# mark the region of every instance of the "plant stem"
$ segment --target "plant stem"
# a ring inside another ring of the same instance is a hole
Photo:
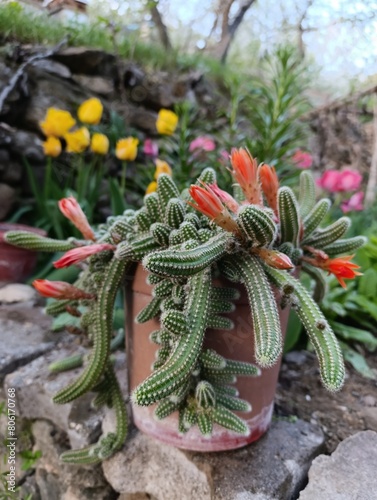
[[[52,158],[48,155],[47,160],[45,173],[44,186],[44,200],[45,204],[48,199],[49,199],[51,183],[52,167]]]
[[[127,163],[126,161],[122,161],[122,168],[121,181],[120,190],[122,197],[124,197],[126,185],[126,177]]]

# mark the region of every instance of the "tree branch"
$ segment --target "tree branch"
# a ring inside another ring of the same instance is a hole
[[[164,24],[162,16],[158,8],[158,0],[152,0],[148,2],[148,7],[150,11],[153,21],[157,29],[159,36],[161,42],[164,48],[168,51],[172,51],[172,46],[166,25]]]

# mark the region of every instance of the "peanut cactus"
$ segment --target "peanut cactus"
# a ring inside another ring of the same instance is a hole
[[[207,167],[194,187],[181,194],[169,175],[159,175],[157,193],[148,194],[139,210],[126,210],[123,215],[110,218],[98,228],[93,241],[60,242],[23,232],[11,232],[6,235],[7,242],[22,247],[50,251],[74,249],[74,259],[79,262],[81,249],[85,265],[75,285],[91,295],[71,300],[63,295],[47,309],[54,316],[65,310],[73,314],[80,308],[81,328],[94,347],[87,361],[80,358],[59,363],[53,369],[84,365],[83,371],[76,381],[55,395],[54,400],[58,405],[73,400],[89,390],[98,391],[94,404],[114,406],[117,417],[116,432],[101,438],[98,443],[89,448],[63,453],[63,461],[73,463],[94,463],[109,456],[121,447],[126,435],[127,421],[124,404],[109,355],[118,342],[112,338],[112,314],[116,293],[124,283],[123,277],[134,268],[134,263],[142,263],[149,274],[148,282],[153,288],[151,300],[135,319],[140,323],[159,318],[160,329],[151,333],[150,339],[158,348],[152,372],[132,393],[131,400],[138,405],[156,404],[155,417],[162,420],[175,411],[179,413],[178,431],[184,433],[196,424],[203,435],[209,439],[215,424],[246,436],[249,431],[245,421],[233,412],[250,412],[250,403],[240,399],[234,384],[239,376],[259,377],[260,369],[254,364],[226,359],[213,350],[203,348],[203,341],[207,329],[233,329],[233,322],[225,315],[233,310],[240,293],[236,288],[215,286],[212,278],[222,276],[244,285],[250,304],[257,366],[268,367],[276,363],[282,351],[282,336],[277,306],[292,306],[302,321],[317,354],[323,385],[332,392],[340,389],[344,380],[344,365],[340,349],[334,334],[309,293],[293,275],[295,266],[301,266],[322,285],[322,271],[332,272],[344,287],[344,279],[357,275],[357,266],[350,262],[350,256],[336,259],[337,255],[353,252],[365,242],[362,237],[343,239],[350,222],[345,217],[325,228],[319,227],[331,204],[327,199],[315,203],[313,179],[307,171],[301,173],[299,199],[291,188],[280,187],[275,171],[267,165],[260,167],[247,151],[232,151],[231,159],[236,182],[236,200],[217,186],[215,170]],[[91,255],[87,247],[96,244],[98,252]]]

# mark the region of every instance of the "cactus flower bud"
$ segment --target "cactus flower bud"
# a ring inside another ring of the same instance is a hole
[[[54,262],[54,268],[61,268],[66,267],[79,262],[95,254],[105,250],[115,250],[116,246],[109,244],[96,244],[80,247],[70,250],[64,254],[61,258]]]
[[[285,254],[281,252],[264,248],[260,248],[256,250],[257,254],[265,263],[274,268],[283,270],[290,269],[295,267],[290,258]]]
[[[260,186],[258,180],[258,175],[257,162],[246,149],[239,149],[233,148],[231,152],[231,162],[233,169],[232,174],[244,193],[246,198],[249,203],[259,205],[261,204],[261,195]]]
[[[94,241],[95,237],[93,230],[91,228],[85,215],[76,199],[74,197],[62,198],[58,203],[59,208],[65,217],[69,219],[82,234],[85,238]]]
[[[279,181],[274,167],[270,167],[267,163],[259,166],[258,171],[259,180],[261,184],[262,190],[264,194],[268,204],[277,216],[278,214],[278,197]]]
[[[58,299],[68,299],[72,300],[85,299],[93,299],[95,296],[80,289],[68,283],[60,281],[51,281],[42,279],[34,280],[32,284],[35,288],[42,296],[47,297]]]
[[[192,206],[214,221],[214,222],[225,230],[236,234],[240,233],[239,227],[226,208],[217,194],[211,189],[210,185],[202,183],[204,187],[195,185],[191,185],[189,189],[189,193],[196,203],[187,202]]]

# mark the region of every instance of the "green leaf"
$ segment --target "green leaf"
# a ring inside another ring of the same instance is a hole
[[[302,325],[301,322],[293,310],[291,310],[289,316],[285,339],[284,344],[284,353],[288,352],[293,349],[293,348],[298,341],[300,337],[302,329]]]
[[[376,380],[377,378],[376,374],[374,372],[369,366],[364,357],[359,353],[345,344],[341,343],[342,350],[345,360],[349,362],[354,368],[354,369],[364,377]]]
[[[112,215],[121,215],[126,208],[126,204],[121,192],[119,184],[117,180],[113,178],[110,178],[109,181],[110,194],[111,200],[110,198],[112,213]]]
[[[363,343],[367,346],[369,350],[374,350],[377,346],[377,338],[372,334],[369,331],[354,327],[350,326],[334,321],[329,321],[335,332],[344,339],[354,340]]]

